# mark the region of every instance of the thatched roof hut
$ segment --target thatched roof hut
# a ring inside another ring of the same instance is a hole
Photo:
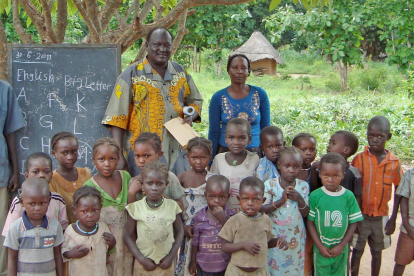
[[[263,35],[260,31],[255,31],[247,41],[239,48],[229,55],[238,54],[243,54],[247,56],[250,60],[251,64],[251,68],[253,72],[257,71],[262,72],[269,75],[275,75],[276,71],[277,63],[283,66],[283,61],[279,54],[270,43]]]

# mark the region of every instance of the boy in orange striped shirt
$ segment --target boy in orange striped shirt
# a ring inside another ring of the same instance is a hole
[[[367,138],[369,146],[365,147],[364,151],[356,155],[351,164],[360,170],[362,178],[363,188],[361,209],[364,219],[357,229],[358,235],[354,235],[353,248],[354,246],[351,262],[351,270],[352,276],[358,275],[359,271],[360,260],[367,240],[370,247],[372,257],[371,270],[371,276],[379,275],[382,251],[390,246],[391,242],[390,236],[395,230],[395,226],[396,218],[400,201],[400,197],[395,195],[393,211],[391,216],[388,220],[388,203],[391,199],[393,183],[396,189],[400,181],[402,175],[402,171],[399,159],[391,152],[385,149],[386,142],[391,139],[390,126],[388,119],[382,116],[375,116],[369,121],[367,129]]]

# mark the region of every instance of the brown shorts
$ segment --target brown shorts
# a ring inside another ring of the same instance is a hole
[[[246,272],[242,270],[236,266],[232,264],[229,264],[226,270],[225,275],[230,276],[268,276],[267,266],[266,265],[261,268],[260,268],[253,272]]]
[[[367,239],[371,250],[377,251],[381,251],[387,248],[391,245],[391,237],[385,234],[385,226],[388,220],[388,216],[378,217],[371,217],[363,214],[364,219],[362,222],[362,230],[360,235],[354,234],[352,245],[355,249],[360,250],[364,250]]]
[[[414,240],[409,237],[409,235],[403,232],[400,232],[397,245],[395,257],[395,262],[400,265],[405,265],[403,266],[410,264],[414,259]]]

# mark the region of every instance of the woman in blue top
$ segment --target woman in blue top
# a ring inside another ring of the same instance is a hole
[[[231,85],[215,93],[210,101],[209,112],[209,133],[208,138],[213,142],[213,158],[218,153],[227,152],[228,150],[225,140],[225,131],[228,121],[236,117],[246,118],[251,124],[251,142],[246,149],[253,152],[257,152],[260,158],[263,157],[262,152],[259,147],[260,143],[259,133],[265,127],[270,125],[270,106],[267,94],[262,88],[246,84],[246,80],[250,73],[250,61],[244,54],[236,54],[229,57],[227,65],[227,71],[230,76],[231,81]]]

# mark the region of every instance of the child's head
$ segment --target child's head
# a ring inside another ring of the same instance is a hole
[[[148,202],[153,203],[158,203],[166,188],[168,184],[168,170],[165,164],[155,161],[145,164],[141,172],[142,187],[146,195]]]
[[[244,151],[246,147],[251,141],[251,127],[250,123],[246,120],[241,118],[233,118],[227,123],[225,135],[225,141],[228,147],[230,152],[235,153],[240,153]]]
[[[29,219],[34,220],[41,221],[44,217],[47,211],[50,201],[50,197],[49,186],[45,179],[34,177],[28,178],[22,183],[22,188],[20,196],[20,201],[23,205]]]
[[[137,166],[141,171],[145,164],[152,161],[156,161],[163,156],[162,147],[162,142],[160,137],[156,133],[146,132],[142,132],[136,139],[134,143],[134,159]]]
[[[230,187],[230,183],[228,179],[225,177],[221,175],[213,175],[207,180],[206,185],[205,198],[206,196],[207,203],[210,210],[214,210],[215,207],[219,206],[223,208],[224,208],[230,195],[229,192]]]
[[[346,165],[347,164],[345,158],[341,155],[337,153],[328,153],[323,156],[320,161],[320,165],[319,176],[324,187],[329,191],[334,192],[338,191],[338,187],[345,175]]]
[[[238,200],[240,201],[241,208],[246,215],[251,216],[256,216],[265,200],[264,195],[264,183],[256,177],[252,176],[243,179],[240,184]]]
[[[312,134],[308,133],[299,133],[294,137],[292,141],[292,145],[302,151],[303,163],[304,166],[308,166],[315,160],[316,154],[316,140],[314,136]]]
[[[204,172],[212,156],[212,142],[204,137],[195,137],[190,139],[187,146],[187,156],[190,164],[193,169],[197,172]]]
[[[74,214],[76,215],[79,221],[83,226],[90,227],[95,227],[95,224],[99,221],[101,208],[102,208],[102,196],[100,192],[94,187],[87,186],[83,186],[75,191],[73,195],[73,206],[72,206]]]
[[[36,152],[31,154],[26,158],[25,163],[25,177],[26,179],[35,177],[39,178],[43,178],[48,183],[50,183],[53,174],[52,165],[52,161],[49,155],[45,153],[41,152]]]
[[[294,147],[285,147],[279,152],[278,163],[277,163],[282,179],[290,183],[294,181],[299,175],[302,168],[302,153],[298,148]]]
[[[78,140],[73,134],[69,132],[63,131],[64,132],[59,132],[53,135],[51,142],[52,154],[56,159],[62,167],[69,169],[73,168],[77,160],[78,156]]]
[[[346,160],[351,156],[357,152],[359,144],[358,139],[355,134],[352,133],[348,131],[341,130],[336,132],[330,137],[329,144],[327,148],[327,153],[332,152],[337,153],[343,156]]]
[[[97,140],[93,146],[93,157],[92,155],[93,162],[97,169],[100,174],[106,177],[111,176],[116,169],[117,164],[119,159],[120,148],[116,141],[113,138],[105,137]]]
[[[278,154],[281,149],[285,146],[285,142],[283,139],[283,133],[281,129],[277,127],[273,126],[268,126],[264,128],[263,128],[260,133],[260,145],[261,149],[264,153],[267,159],[273,163],[276,164],[278,159]]]
[[[392,134],[390,132],[390,123],[388,119],[383,116],[375,116],[368,122],[367,133],[367,138],[369,146],[371,151],[376,152],[381,152],[385,149],[385,145],[387,141],[391,139]]]

